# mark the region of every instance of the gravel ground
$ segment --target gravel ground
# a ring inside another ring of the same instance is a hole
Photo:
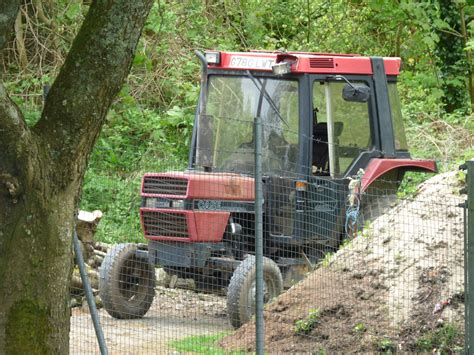
[[[172,341],[195,335],[209,335],[231,330],[226,314],[226,301],[224,297],[187,290],[179,289],[169,289],[162,287],[157,287],[153,305],[144,318],[136,320],[118,320],[109,316],[105,310],[100,309],[99,314],[107,345],[110,354],[166,354],[173,353],[173,349],[168,345]],[[90,354],[99,352],[90,315],[86,307],[81,308],[77,307],[72,309],[70,343],[70,350],[72,354]]]

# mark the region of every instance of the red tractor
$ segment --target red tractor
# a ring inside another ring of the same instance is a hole
[[[255,295],[255,241],[254,154],[253,121],[258,115],[263,123],[262,160],[264,195],[263,209],[264,277],[265,301],[275,297],[330,250],[337,248],[344,236],[350,178],[362,171],[360,191],[365,191],[371,185],[395,190],[407,170],[436,171],[435,161],[411,160],[406,141],[397,90],[400,59],[337,54],[255,51],[244,53],[210,51],[203,54],[196,52],[203,67],[200,99],[197,107],[188,168],[185,172],[148,173],[144,175],[141,188],[142,204],[140,211],[141,224],[149,247],[141,249],[133,244],[116,245],[106,256],[100,271],[100,293],[106,310],[115,318],[139,318],[147,312],[153,300],[155,283],[154,266],[159,265],[172,275],[194,279],[198,287],[213,286],[218,289],[227,289],[228,311],[232,324],[237,327],[248,321],[254,311]],[[371,201],[362,199],[362,208]]]

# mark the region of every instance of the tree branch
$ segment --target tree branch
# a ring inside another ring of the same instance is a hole
[[[0,3],[0,52],[4,48],[11,36],[14,23],[20,8],[21,0],[2,0]]]
[[[8,152],[16,149],[18,145],[25,137],[28,132],[28,128],[24,120],[21,112],[17,106],[9,97],[2,83],[0,81],[0,161],[5,160]],[[16,153],[13,157],[17,157]]]
[[[118,92],[129,71],[137,43],[144,23],[154,0],[96,0],[92,4],[81,28],[73,43],[65,62],[47,97],[41,119],[33,129],[36,134],[43,137],[50,147],[52,156],[61,175],[58,179],[64,183],[69,180],[68,174],[74,171],[82,171],[81,164],[85,165],[85,161],[94,144],[113,98]]]
[[[22,24],[22,12],[20,11],[17,16],[14,27],[15,31],[15,34],[16,46],[19,59],[19,63],[22,70],[26,69],[28,65],[28,59],[27,57],[25,45]]]

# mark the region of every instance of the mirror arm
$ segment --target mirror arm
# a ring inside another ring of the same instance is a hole
[[[341,79],[347,83],[353,90],[354,88],[354,95],[359,92],[361,91],[353,85],[348,79],[341,75],[334,75],[327,78],[334,78],[336,80],[341,80]]]

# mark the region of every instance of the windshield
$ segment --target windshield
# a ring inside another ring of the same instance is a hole
[[[299,124],[298,87],[298,81],[264,78],[255,78],[257,83],[252,82],[251,77],[239,76],[211,76],[209,80],[205,114],[200,116],[198,127],[197,165],[212,166],[213,170],[247,173],[251,175],[254,171],[254,158],[253,123],[255,115],[260,115],[263,125],[263,150],[262,165],[264,173],[283,174],[295,171],[298,153],[298,128]],[[258,106],[261,101],[260,113]]]

